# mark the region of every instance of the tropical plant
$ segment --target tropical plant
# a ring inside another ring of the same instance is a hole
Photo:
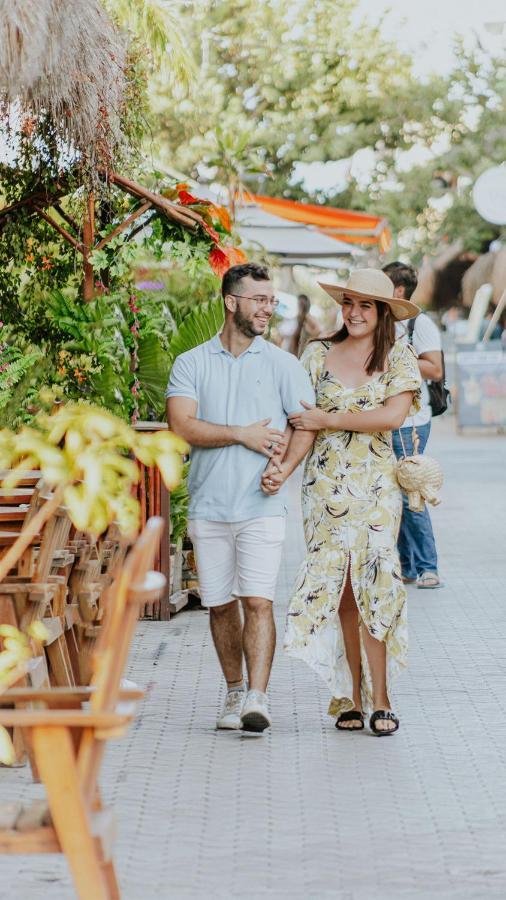
[[[173,336],[169,344],[167,354],[168,358],[169,372],[176,357],[185,352],[212,338],[222,328],[224,320],[224,311],[222,298],[218,297],[208,303],[194,309],[184,318],[182,324]]]
[[[14,626],[9,624],[0,624],[0,684],[0,695],[4,692],[26,673],[28,661],[32,655],[29,641],[30,637],[42,642],[48,638],[48,631],[42,622],[36,620],[28,626],[25,633]],[[15,760],[15,750],[8,731],[4,726],[0,726],[0,764],[11,766]]]
[[[177,486],[181,478],[184,455],[189,449],[183,440],[170,432],[138,433],[123,421],[109,412],[86,403],[67,403],[52,414],[39,413],[32,426],[24,426],[18,434],[6,429],[0,431],[0,469],[8,469],[9,473],[3,481],[5,487],[11,488],[21,481],[26,470],[39,469],[44,480],[54,491],[52,498],[45,503],[0,561],[0,581],[5,577],[33,537],[61,503],[65,504],[68,514],[76,528],[98,536],[114,521],[125,535],[133,536],[139,528],[140,507],[132,492],[140,477],[136,458],[146,466],[157,466],[164,482],[169,490]]]
[[[18,384],[26,379],[26,377],[40,359],[42,355],[38,349],[33,350],[27,354],[23,354],[20,349],[14,346],[9,346],[5,344],[0,344],[0,416],[3,417],[5,409],[11,402],[15,393],[15,389]]]
[[[104,6],[122,27],[134,32],[138,39],[148,46],[153,56],[154,63],[164,77],[168,77],[171,84],[187,88],[196,73],[196,67],[182,32],[182,24],[178,8],[175,3],[161,2],[157,0],[104,0]]]
[[[170,535],[171,543],[175,544],[178,549],[182,547],[182,543],[186,533],[188,516],[189,498],[188,486],[189,462],[184,465],[182,480],[178,486],[172,491],[170,501]]]

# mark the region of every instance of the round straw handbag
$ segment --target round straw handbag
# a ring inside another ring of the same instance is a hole
[[[404,456],[397,461],[396,473],[399,484],[408,497],[409,510],[417,512],[423,512],[425,501],[434,506],[441,502],[438,493],[443,483],[443,475],[441,467],[435,459],[418,453],[419,439],[415,426],[413,428],[413,455],[407,457],[402,436],[402,430],[399,430]]]

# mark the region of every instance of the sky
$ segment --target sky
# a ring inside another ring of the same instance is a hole
[[[506,38],[506,0],[359,0],[358,13],[376,21],[388,10],[382,29],[386,37],[395,38],[410,51],[414,53],[416,70],[421,74],[427,74],[433,71],[444,74],[452,67],[452,37],[456,31],[471,38],[474,32],[478,33],[488,46],[498,48]],[[498,23],[503,23],[502,34],[494,35]]]

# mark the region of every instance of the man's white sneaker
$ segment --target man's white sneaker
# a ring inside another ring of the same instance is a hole
[[[266,693],[256,690],[249,690],[246,696],[242,710],[241,717],[242,727],[244,731],[261,733],[271,725],[271,721],[268,710]]]
[[[238,730],[242,728],[241,717],[241,713],[246,693],[244,690],[232,690],[227,693],[223,709],[221,714],[217,721],[217,729],[223,729]]]

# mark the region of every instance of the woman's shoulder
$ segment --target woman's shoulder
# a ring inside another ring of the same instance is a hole
[[[324,338],[320,338],[316,340],[312,340],[307,343],[300,360],[312,360],[319,359],[326,354],[330,346],[330,342]]]
[[[404,338],[400,337],[395,342],[388,355],[389,369],[403,363],[409,363],[417,359],[416,353],[411,343],[406,342]]]

